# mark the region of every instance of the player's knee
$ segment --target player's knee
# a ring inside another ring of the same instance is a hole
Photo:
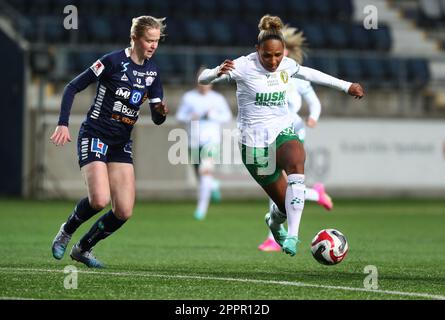
[[[95,196],[90,199],[90,206],[95,209],[97,210],[101,210],[105,208],[109,203],[110,202],[110,198],[105,196]]]
[[[125,221],[129,220],[132,216],[133,210],[129,208],[118,208],[114,210],[114,212],[118,219]]]
[[[294,174],[304,174],[305,159],[305,155],[303,154],[296,154],[292,159],[292,160],[287,163],[286,162],[285,168],[284,168],[287,175]]]

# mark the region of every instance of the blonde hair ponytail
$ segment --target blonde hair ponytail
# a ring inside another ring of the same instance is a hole
[[[300,64],[302,64],[304,59],[306,55],[305,49],[307,48],[306,39],[302,31],[298,31],[298,29],[288,25],[284,25],[283,32],[284,40],[286,47],[289,52],[288,56],[296,61]]]

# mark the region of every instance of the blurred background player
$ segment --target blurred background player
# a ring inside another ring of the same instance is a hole
[[[224,96],[213,90],[211,84],[205,85],[197,84],[196,88],[185,93],[182,98],[175,118],[180,122],[186,124],[188,133],[189,148],[194,169],[198,182],[197,205],[196,209],[194,213],[194,218],[198,220],[203,220],[206,216],[210,200],[219,202],[221,198],[219,187],[219,183],[214,177],[215,160],[219,155],[219,150],[221,138],[221,124],[229,122],[232,118],[232,114],[229,106]],[[198,72],[199,75],[204,68],[200,68]]]
[[[291,78],[288,83],[288,106],[290,115],[294,117],[293,126],[301,141],[304,141],[306,133],[304,120],[298,114],[302,105],[302,98],[307,103],[309,111],[308,119],[306,121],[306,125],[312,129],[316,126],[321,113],[321,103],[310,82],[296,78]],[[284,51],[284,55],[294,60],[302,66],[305,54],[304,49],[306,40],[301,30],[299,33],[297,29],[286,25],[283,29],[283,33],[286,47]],[[331,197],[326,192],[323,183],[317,183],[311,188],[306,186],[305,195],[305,200],[314,201],[321,205],[328,210],[332,210],[333,204]],[[267,239],[259,245],[258,249],[262,251],[281,251],[281,247],[275,240],[270,231]],[[269,198],[269,210],[272,211],[273,201]]]
[[[239,141],[243,162],[251,175],[275,203],[272,211],[265,216],[266,223],[285,253],[295,257],[297,250],[299,227],[304,207],[305,179],[304,173],[305,153],[303,144],[294,130],[292,120],[289,116],[287,90],[289,78],[296,77],[337,89],[357,98],[362,98],[364,94],[360,84],[343,81],[313,69],[298,65],[295,61],[284,56],[285,43],[282,31],[283,23],[279,17],[266,15],[262,17],[258,25],[260,32],[257,39],[256,52],[231,60],[227,60],[213,69],[205,69],[198,78],[200,84],[232,80],[236,81],[237,89],[238,115],[237,119],[240,132]],[[288,220],[288,231],[282,224]]]
[[[59,123],[50,139],[58,146],[71,141],[68,125],[70,112],[75,95],[93,83],[98,82],[96,96],[84,122],[80,128],[77,145],[79,165],[88,190],[88,196],[80,200],[66,222],[62,224],[52,244],[52,253],[55,259],[61,259],[72,236],[79,226],[106,207],[111,200],[112,209],[99,218],[91,228],[72,249],[70,255],[72,259],[94,268],[101,268],[105,265],[91,253],[92,248],[99,242],[118,230],[132,215],[135,198],[135,178],[133,165],[131,131],[138,118],[140,107],[148,97],[150,104],[152,121],[159,126],[165,121],[168,108],[162,101],[163,91],[158,67],[151,61],[165,28],[164,18],[159,19],[149,16],[141,16],[133,19],[130,34],[132,47],[106,54],[66,86],[62,99]]]

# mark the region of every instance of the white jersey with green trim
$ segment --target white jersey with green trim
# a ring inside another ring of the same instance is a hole
[[[347,93],[352,83],[331,76],[314,69],[298,65],[294,60],[284,57],[278,68],[275,72],[268,72],[261,64],[256,52],[234,60],[235,68],[228,73],[220,74],[220,65],[212,69],[204,69],[197,79],[200,84],[215,83],[230,80],[235,80],[237,84],[238,116],[238,127],[241,131],[240,142],[248,146],[257,147],[263,147],[272,143],[280,132],[291,125],[293,117],[289,115],[287,85],[291,78],[296,78],[312,82],[340,90]]]
[[[237,87],[238,116],[237,120],[239,130],[241,131],[240,140],[241,143],[251,147],[264,147],[271,144],[282,130],[292,125],[293,118],[289,116],[287,91],[290,76],[298,71],[299,66],[294,60],[284,57],[278,68],[275,72],[270,72],[265,69],[260,62],[256,52],[247,56],[243,56],[234,60],[235,67],[229,74],[230,78],[236,81]]]

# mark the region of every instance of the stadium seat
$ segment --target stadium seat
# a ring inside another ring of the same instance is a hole
[[[310,48],[327,48],[327,42],[323,28],[321,24],[313,23],[304,23],[300,25],[307,39],[308,44]]]
[[[325,28],[324,28],[326,35],[329,48],[334,49],[346,49],[350,48],[350,41],[348,31],[349,27],[345,25],[340,23],[334,23],[336,24],[325,25]]]
[[[57,43],[66,42],[69,40],[69,36],[68,31],[64,29],[63,24],[63,16],[44,16],[40,18],[40,22],[43,24],[44,36],[44,41],[51,43]]]
[[[209,20],[208,23],[209,36],[210,40],[209,44],[217,46],[228,46],[233,45],[232,31],[231,30],[228,23],[224,21],[216,20]]]
[[[186,36],[184,28],[184,22],[180,20],[172,19],[168,19],[166,30],[165,29],[166,36],[164,44],[166,45],[173,46],[182,45],[187,44]]]
[[[442,9],[439,0],[419,0],[419,19],[418,23],[425,27],[431,27],[437,25],[440,21],[443,15]]]
[[[122,0],[97,0],[93,1],[96,2],[97,6],[96,11],[98,11],[98,15],[103,18],[103,15],[112,16],[121,16],[124,6],[122,2]]]
[[[151,1],[147,3],[147,14],[150,15],[157,17],[167,17],[167,24],[168,22],[170,17],[170,13],[172,10],[171,8],[172,4],[171,0],[163,0],[161,1]]]
[[[124,5],[122,10],[123,10],[124,15],[130,18],[140,16],[146,14],[146,11],[148,7],[148,3],[144,0],[124,0],[123,3]]]
[[[370,58],[365,57],[361,59],[363,68],[364,78],[370,86],[374,87],[378,87],[387,86],[389,83],[388,79],[386,75],[386,71],[385,64],[383,59],[374,57]]]
[[[410,84],[416,88],[420,88],[425,86],[429,82],[430,78],[430,74],[428,62],[426,59],[416,58],[412,59],[407,59],[407,78]]]
[[[35,1],[31,1],[27,2],[28,8],[27,10],[28,14],[42,16],[50,15],[52,10],[51,6],[50,1],[46,0],[33,0]],[[16,7],[15,6],[15,2],[11,2],[12,6]]]
[[[241,17],[241,5],[239,0],[227,0],[223,1],[217,1],[218,5],[218,16],[219,16],[224,19],[236,19]]]
[[[301,19],[310,20],[311,18],[311,12],[310,3],[309,5],[310,0],[299,0],[297,1],[291,0],[288,2],[289,16],[290,17],[295,17],[292,19]]]
[[[293,0],[281,0],[279,1],[269,1],[265,2],[264,7],[264,12],[266,12],[272,15],[276,15],[283,19],[284,23],[289,23],[289,20],[293,18],[290,14],[289,16],[288,2]]]
[[[343,57],[338,59],[338,73],[339,77],[345,80],[352,82],[358,82],[363,81],[364,74],[361,62],[359,58]]]
[[[396,87],[400,87],[401,85],[407,81],[407,64],[405,59],[391,57],[391,58],[387,59],[386,62],[386,67],[385,67],[387,74],[388,79],[392,85]]]
[[[107,43],[112,41],[116,37],[110,31],[112,30],[112,26],[110,24],[108,19],[101,17],[90,17],[88,21],[88,27],[91,41],[99,43]],[[129,35],[129,29],[128,32]]]
[[[257,37],[258,33],[258,30],[254,24],[248,23],[243,21],[239,21],[231,24],[234,44],[240,46],[253,46],[256,42]]]
[[[186,40],[188,45],[206,45],[210,42],[209,41],[207,26],[203,21],[197,20],[184,20],[184,31],[186,36]]]
[[[383,51],[388,52],[391,48],[391,43],[392,43],[390,31],[388,26],[380,24],[378,28],[379,29],[367,30],[371,40],[371,48],[378,51]]]
[[[171,0],[170,12],[167,17],[172,17],[178,19],[190,20],[194,20],[197,21],[196,16],[194,13],[195,7],[194,2],[189,0],[188,1],[180,0]]]
[[[336,1],[328,0],[313,0],[308,3],[310,4],[311,16],[316,19],[326,21],[331,21],[333,16],[334,16],[333,6],[333,2],[335,2]]]
[[[128,44],[129,46],[130,41],[130,37],[131,19],[130,19],[126,17],[108,17],[108,24],[111,26],[113,41],[124,44]]]
[[[248,21],[259,21],[260,18],[266,13],[265,10],[264,2],[263,1],[253,0],[241,0],[242,17]]]
[[[196,56],[195,63],[195,69],[197,69],[201,66],[205,66],[208,68],[213,68],[221,63],[222,61],[219,55],[218,54],[214,54],[208,53],[210,54],[200,54]]]
[[[79,16],[80,17],[81,17],[85,14],[90,15],[97,15],[98,13],[98,5],[95,1],[83,0],[77,0],[77,4],[76,6],[78,10]]]
[[[335,20],[340,21],[352,21],[352,18],[354,10],[353,0],[334,0],[336,1],[332,1],[333,10],[334,12]]]
[[[306,65],[322,72],[333,75],[338,73],[338,69],[337,62],[335,59],[324,56],[310,56],[306,62],[303,62],[303,65]]]
[[[351,48],[358,50],[367,50],[371,48],[372,44],[371,45],[372,40],[370,36],[368,34],[368,30],[364,29],[363,25],[359,24],[355,24],[350,27],[350,34]]]
[[[195,12],[196,16],[202,19],[203,18],[215,18],[219,17],[218,6],[217,2],[214,0],[195,0]]]

